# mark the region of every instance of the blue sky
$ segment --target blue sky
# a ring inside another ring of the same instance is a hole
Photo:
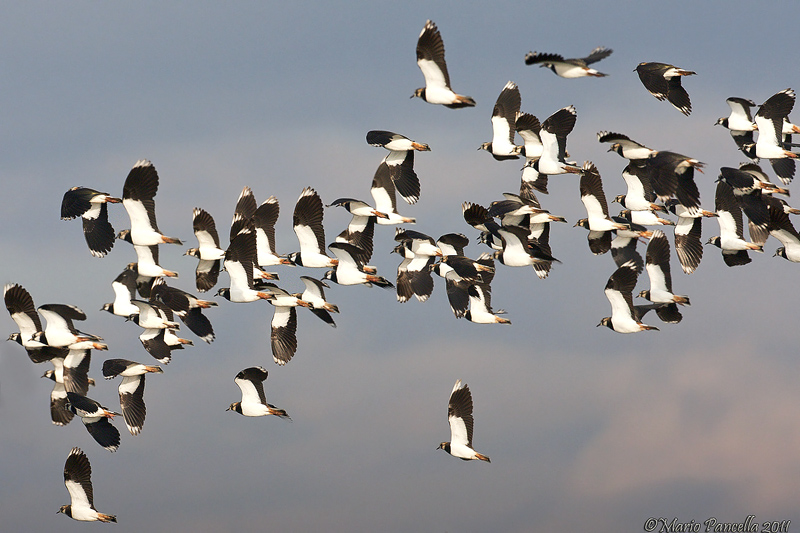
[[[610,310],[602,289],[615,266],[609,256],[592,256],[576,220],[585,216],[575,176],[551,178],[550,195],[539,197],[544,207],[570,221],[551,229],[552,253],[562,261],[544,281],[528,269],[499,267],[493,286],[493,305],[507,310],[512,326],[481,326],[453,319],[440,281],[429,301],[398,304],[393,293],[376,288],[332,286],[327,296],[341,308],[335,330],[300,310],[297,355],[285,368],[272,363],[267,327],[273,310],[266,305],[221,303],[207,313],[218,335],[211,345],[197,341],[146,383],[147,423],[137,438],[124,432],[118,453],[100,449],[78,421],[59,429],[48,420],[50,383],[12,342],[0,345],[0,512],[3,531],[78,530],[84,526],[55,513],[69,499],[62,480],[63,464],[72,446],[82,447],[92,463],[96,508],[119,516],[116,531],[451,531],[640,530],[649,517],[726,521],[798,520],[795,496],[800,488],[800,429],[796,324],[797,266],[773,256],[775,240],[746,267],[726,268],[716,248],[708,247],[698,271],[687,277],[672,260],[675,291],[692,297],[682,323],[627,337],[595,326]],[[729,111],[724,98],[738,95],[760,103],[779,90],[797,86],[797,72],[786,68],[785,38],[796,26],[797,5],[778,1],[770,13],[739,2],[702,2],[531,5],[527,2],[464,5],[440,2],[309,4],[247,3],[27,4],[8,7],[0,24],[3,182],[1,281],[26,286],[37,303],[77,304],[90,316],[81,328],[104,336],[111,350],[94,354],[90,375],[99,381],[89,394],[109,407],[117,404],[116,382],[101,380],[101,361],[115,356],[150,363],[135,326],[96,310],[114,298],[110,283],[135,256],[125,242],[101,260],[89,256],[77,221],[59,221],[60,200],[67,189],[78,184],[120,195],[125,177],[137,159],[151,159],[161,178],[156,204],[160,229],[185,240],[186,246],[161,248],[161,264],[181,273],[177,287],[193,291],[194,259],[181,255],[192,244],[191,208],[202,207],[214,216],[223,236],[241,187],[251,186],[259,203],[272,194],[279,198],[278,250],[297,250],[290,214],[303,186],[313,186],[326,202],[346,196],[370,200],[369,185],[384,153],[363,140],[368,129],[394,130],[432,147],[415,158],[423,193],[418,204],[399,208],[419,221],[413,229],[435,236],[455,231],[471,237],[466,253],[476,258],[484,249],[461,216],[461,202],[488,203],[518,189],[520,163],[496,161],[477,147],[491,136],[490,115],[496,97],[509,79],[521,87],[522,109],[543,119],[563,106],[575,105],[579,119],[567,145],[574,160],[596,163],[609,198],[624,193],[623,160],[595,140],[598,130],[619,131],[655,149],[678,151],[706,162],[706,173],[695,175],[705,208],[712,209],[717,170],[743,161],[726,131],[712,124]],[[478,101],[474,109],[450,110],[408,98],[424,82],[415,62],[414,44],[427,18],[436,22],[443,36],[453,88]],[[449,434],[446,415],[447,395],[459,377],[473,389],[476,446],[492,463],[465,463],[435,449]],[[640,61],[669,62],[699,73],[683,81],[695,109],[689,118],[646,93],[633,70]],[[294,421],[243,418],[224,409],[239,396],[234,374],[253,364],[268,368],[267,399],[290,413]],[[607,78],[566,80],[522,62],[530,49],[579,58],[601,44],[615,51],[598,66]],[[373,264],[389,279],[395,276],[393,228],[377,228]],[[282,268],[280,286],[299,292],[302,274],[322,276],[323,271]],[[349,221],[343,209],[328,209],[324,218],[329,242]],[[118,231],[128,224],[121,206],[111,206],[111,222]],[[718,233],[715,221],[705,222],[704,238]],[[6,334],[17,330],[5,319]]]

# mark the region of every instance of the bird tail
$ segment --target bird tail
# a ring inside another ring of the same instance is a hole
[[[681,305],[691,305],[688,297],[684,296],[674,295],[674,302]]]
[[[390,289],[395,288],[393,284],[381,276],[367,275],[366,280],[370,283],[374,284],[382,288]]]
[[[116,516],[97,512],[97,516],[99,521],[106,523],[112,522],[116,523],[117,521]]]
[[[475,457],[480,460],[488,462],[491,462],[489,457],[479,453],[476,453]]]
[[[268,405],[269,413],[269,414],[277,416],[280,418],[289,420],[290,421],[292,420],[285,410],[276,408],[272,405]]]

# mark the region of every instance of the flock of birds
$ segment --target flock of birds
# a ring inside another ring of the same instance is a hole
[[[368,131],[366,143],[388,150],[374,175],[370,190],[374,205],[354,198],[338,198],[326,206],[346,209],[353,219],[329,244],[323,224],[325,205],[313,187],[305,187],[295,205],[292,220],[300,251],[281,255],[274,240],[280,205],[273,195],[259,205],[251,189],[245,186],[235,206],[227,247],[223,247],[212,215],[200,208],[193,209],[193,229],[198,245],[184,253],[197,259],[194,288],[202,294],[216,288],[224,271],[230,284],[214,293],[235,305],[267,300],[273,307],[270,340],[274,363],[285,366],[297,352],[297,307],[304,307],[331,327],[339,310],[324,294],[330,284],[375,286],[395,290],[399,302],[428,300],[434,288],[432,273],[444,278],[449,305],[455,317],[483,324],[511,324],[490,303],[496,261],[508,267],[530,267],[544,280],[556,260],[549,243],[550,223],[567,221],[542,208],[536,194],[548,194],[548,176],[576,174],[587,217],[574,224],[587,229],[590,252],[598,256],[610,251],[617,267],[604,287],[612,313],[598,323],[622,334],[659,329],[641,322],[650,309],[666,324],[681,321],[679,306],[690,305],[690,297],[672,292],[670,241],[661,226],[674,226],[674,247],[683,272],[693,274],[703,257],[702,218],[716,217],[721,234],[707,241],[719,248],[728,267],[750,263],[749,251],[761,252],[770,235],[782,243],[775,255],[800,263],[800,238],[788,215],[800,213],[776,195],[789,195],[787,188],[772,184],[756,161],[768,160],[785,187],[795,171],[792,135],[800,130],[787,119],[796,98],[792,89],[780,91],[759,106],[744,98],[729,98],[730,115],[716,122],[729,130],[739,150],[752,159],[749,163],[720,169],[713,212],[702,208],[693,173],[705,166],[699,160],[673,152],[653,150],[620,133],[598,132],[598,140],[629,162],[622,173],[628,192],[613,199],[624,208],[617,216],[610,215],[600,173],[594,163],[568,161],[567,140],[577,121],[576,108],[566,105],[541,122],[536,116],[521,111],[520,90],[509,81],[498,96],[491,116],[492,140],[478,146],[500,161],[524,158],[519,194],[508,193],[488,206],[464,201],[461,214],[489,249],[474,260],[463,253],[470,239],[462,233],[448,233],[436,239],[403,226],[417,221],[398,212],[397,195],[411,206],[420,198],[421,184],[414,170],[414,153],[430,151],[428,145],[385,130]],[[182,245],[182,240],[162,234],[156,222],[155,198],[160,179],[152,162],[141,160],[129,171],[120,198],[87,187],[73,187],[63,195],[61,218],[81,218],[85,240],[93,257],[105,257],[120,239],[132,244],[138,261],[128,264],[111,284],[115,299],[101,309],[140,328],[139,340],[148,354],[166,366],[174,352],[194,344],[178,335],[179,322],[207,344],[216,338],[206,311],[219,305],[167,284],[179,274],[159,265],[159,245]],[[140,434],[145,422],[144,386],[147,374],[163,373],[162,367],[123,359],[106,359],[101,367],[105,379],[123,378],[118,387],[121,414],[89,398],[91,351],[109,349],[100,336],[79,331],[73,323],[88,319],[82,309],[66,304],[35,305],[31,294],[19,284],[7,284],[3,293],[6,306],[19,331],[8,338],[23,347],[33,363],[53,363],[44,376],[54,382],[50,400],[52,423],[64,427],[77,414],[90,434],[105,450],[117,451],[122,438],[111,420],[121,415],[131,436]],[[473,107],[475,100],[452,91],[441,36],[433,21],[427,21],[417,41],[417,61],[426,83],[411,96],[452,108]],[[90,464],[84,452],[73,447],[65,463],[64,478],[72,502],[59,510],[76,520],[110,522],[117,518],[94,509]],[[438,447],[461,460],[490,460],[473,449],[472,397],[469,387],[457,379],[447,404],[451,438]],[[636,69],[645,89],[689,116],[692,102],[680,79],[696,73],[663,63],[640,63]],[[255,365],[238,372],[234,379],[242,398],[227,409],[249,417],[272,415],[291,420],[286,411],[268,403],[263,389],[268,370]],[[553,53],[528,53],[524,63],[545,67],[564,78],[606,76],[590,66],[613,53],[600,46],[584,58],[568,59]],[[396,225],[393,251],[401,257],[394,284],[370,265],[375,225]],[[326,270],[322,276],[300,275],[305,290],[295,294],[278,287],[279,274],[268,269],[283,265]],[[130,218],[130,228],[116,233],[108,219],[108,203],[121,203]],[[637,294],[650,303],[633,305],[633,292],[642,270],[647,272],[651,286]],[[751,241],[744,240],[742,211],[747,216]],[[647,242],[644,260],[636,247],[640,241]]]

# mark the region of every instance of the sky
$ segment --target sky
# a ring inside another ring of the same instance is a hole
[[[96,508],[119,518],[114,531],[344,531],[643,531],[649,518],[690,522],[799,521],[796,498],[800,485],[800,426],[796,315],[798,266],[772,255],[779,244],[772,238],[747,266],[728,268],[710,245],[696,273],[684,275],[673,252],[674,291],[692,298],[680,324],[659,324],[661,331],[624,336],[595,326],[611,309],[602,291],[615,266],[609,255],[592,256],[576,220],[585,216],[575,176],[558,176],[540,202],[568,222],[551,228],[552,253],[561,261],[543,281],[528,268],[499,267],[492,286],[494,309],[505,309],[512,325],[477,325],[453,318],[440,279],[429,301],[399,304],[392,290],[333,286],[326,293],[340,309],[335,330],[300,309],[297,354],[284,368],[273,364],[269,346],[270,306],[224,302],[207,312],[217,334],[211,345],[201,341],[180,353],[146,384],[147,419],[141,434],[133,438],[118,420],[123,442],[114,454],[100,448],[77,420],[62,428],[50,423],[48,364],[33,365],[16,343],[0,344],[0,529],[7,531],[79,531],[85,526],[55,512],[70,501],[61,474],[71,447],[82,447],[92,464]],[[2,123],[0,149],[2,184],[0,282],[24,285],[37,305],[69,302],[89,316],[79,328],[105,337],[110,350],[93,353],[91,397],[111,408],[118,406],[117,381],[104,381],[99,368],[107,357],[154,363],[138,342],[138,327],[98,310],[114,298],[110,283],[136,255],[122,241],[102,260],[90,256],[77,221],[59,220],[61,196],[72,186],[87,186],[120,196],[127,173],[139,158],[152,160],[161,177],[156,206],[160,228],[186,245],[161,247],[161,265],[181,273],[174,285],[193,292],[195,259],[181,254],[194,243],[190,215],[195,206],[212,213],[223,238],[241,188],[251,186],[259,203],[274,194],[281,204],[276,243],[281,254],[299,249],[291,227],[291,210],[304,186],[316,188],[325,203],[344,196],[370,201],[370,181],[385,152],[364,142],[369,129],[393,130],[432,147],[415,158],[422,191],[418,204],[398,206],[428,236],[460,231],[471,239],[465,253],[473,258],[487,250],[461,216],[461,202],[488,203],[518,189],[521,166],[476,149],[491,137],[491,106],[508,80],[519,84],[523,110],[543,119],[568,104],[577,107],[577,123],[567,142],[572,159],[596,163],[609,199],[625,192],[621,172],[627,162],[597,142],[597,131],[618,131],[654,149],[676,151],[706,162],[706,173],[695,175],[705,209],[713,209],[714,182],[721,166],[736,166],[745,159],[716,119],[729,113],[725,98],[736,95],[760,103],[779,90],[798,87],[798,71],[786,68],[786,38],[797,24],[797,3],[781,1],[761,9],[739,2],[492,3],[411,2],[375,3],[182,2],[23,4],[6,6],[0,25]],[[424,81],[415,61],[415,41],[428,18],[441,29],[453,89],[476,99],[476,108],[453,110],[409,98]],[[463,462],[435,448],[449,437],[446,402],[457,378],[470,385],[474,402],[474,446],[493,462]],[[666,62],[698,72],[683,82],[693,101],[689,117],[647,93],[632,70],[642,61]],[[241,370],[258,364],[267,368],[266,397],[294,419],[246,418],[224,410],[241,396],[232,378]],[[529,50],[581,57],[599,45],[615,50],[597,66],[608,78],[567,80],[522,61]],[[372,263],[390,280],[397,274],[392,227],[378,227]],[[276,266],[286,290],[301,291],[300,274],[321,277],[324,271]],[[344,209],[328,208],[324,220],[329,243],[350,220]],[[110,219],[117,231],[129,225],[122,206],[110,206]],[[718,232],[716,221],[704,221],[704,240]],[[18,331],[9,317],[3,335]],[[636,292],[649,284],[642,274]]]

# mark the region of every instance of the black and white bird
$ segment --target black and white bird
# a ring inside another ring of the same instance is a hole
[[[393,248],[392,253],[396,253],[402,257],[402,261],[397,268],[397,275],[395,284],[398,303],[404,303],[410,300],[414,295],[414,290],[411,283],[412,275],[409,271],[410,266],[415,257],[413,253],[405,242],[401,242]],[[428,267],[427,262],[424,266]]]
[[[283,419],[292,420],[285,410],[277,408],[266,401],[263,383],[268,378],[268,371],[262,367],[250,367],[239,372],[236,376],[234,380],[236,384],[240,389],[242,394],[242,400],[231,404],[227,410],[236,412],[245,416],[252,417],[257,417],[271,415],[275,415]]]
[[[458,233],[450,233],[440,236],[436,241],[436,245],[442,253],[442,256],[447,255],[463,255],[464,249],[469,243],[468,239],[464,234]]]
[[[80,349],[78,350],[67,350],[65,355],[54,356],[50,360],[54,368],[45,372],[41,377],[50,379],[54,384],[50,394],[50,411],[53,424],[63,426],[70,422],[74,416],[72,412],[67,409],[68,398],[66,392],[70,392],[85,396],[88,392],[89,386],[94,384],[94,380],[88,377],[88,373],[91,362],[91,354],[89,349]]]
[[[502,238],[498,231],[500,226],[488,212],[488,209],[479,204],[465,201],[462,205],[462,214],[465,220],[468,224],[481,232],[479,241],[486,244],[495,250],[502,250]]]
[[[4,289],[4,302],[9,314],[20,331],[10,334],[7,340],[16,342],[25,349],[32,362],[39,363],[50,360],[54,357],[65,357],[68,351],[66,348],[55,348],[33,340],[33,336],[42,329],[42,323],[31,295],[25,288],[18,284],[5,284]]]
[[[630,261],[632,261],[638,274],[644,269],[644,260],[641,255],[637,250],[637,246],[639,239],[639,235],[630,231],[624,230],[618,230],[615,235],[610,244],[610,251],[617,268]]]
[[[597,135],[599,143],[610,143],[611,145],[608,151],[612,151],[617,153],[622,157],[627,159],[636,166],[644,166],[644,163],[655,151],[631,139],[626,135],[618,133],[605,131],[600,131]]]
[[[323,224],[323,203],[316,191],[310,187],[305,187],[302,192],[295,206],[293,217],[293,228],[300,245],[300,251],[289,254],[288,258],[293,264],[311,268],[331,267],[337,265],[337,260],[329,257],[325,252],[325,236]]]
[[[648,210],[637,210],[625,209],[619,212],[619,217],[633,224],[637,224],[643,226],[669,226],[676,225],[670,220],[657,215],[654,211]]]
[[[257,204],[254,193],[249,186],[244,186],[235,205],[229,232],[229,239],[232,241],[239,232],[246,227],[252,225],[252,218],[257,208]]]
[[[577,113],[574,106],[568,106],[554,113],[543,122],[539,134],[543,147],[541,157],[530,164],[540,173],[548,176],[568,173],[579,174],[582,170],[573,164],[566,161],[567,154],[566,145],[567,137],[574,127],[577,117]]]
[[[112,379],[121,375],[123,378],[118,388],[122,415],[131,435],[138,435],[141,431],[145,421],[146,413],[146,408],[143,397],[145,385],[145,374],[150,373],[163,373],[162,367],[142,364],[124,359],[109,359],[103,362],[102,370],[103,376],[107,379]]]
[[[518,159],[523,147],[515,144],[516,121],[521,105],[521,98],[518,86],[510,80],[504,87],[497,99],[493,109],[491,120],[493,134],[492,141],[483,143],[479,148],[487,151],[497,160]]]
[[[450,307],[455,317],[460,318],[465,317],[470,309],[470,296],[468,292],[470,286],[477,282],[484,283],[488,288],[494,275],[493,267],[494,261],[491,254],[482,254],[478,262],[488,268],[478,273],[476,280],[462,278],[449,264],[442,262],[436,263],[431,270],[446,281],[446,291]],[[463,256],[463,245],[444,252],[446,256]],[[475,313],[479,313],[477,307]]]
[[[129,216],[131,224],[130,233],[131,243],[138,246],[150,246],[165,243],[182,245],[182,240],[165,236],[159,230],[157,225],[154,200],[159,186],[159,177],[151,161],[139,160],[129,172],[123,187],[122,202]]]
[[[166,336],[170,330],[163,328],[151,328],[145,330],[140,334],[139,339],[146,351],[162,364],[168,364],[171,360],[171,354],[172,350],[182,348],[181,340],[178,340],[175,345],[167,342]],[[189,343],[192,341],[185,341]]]
[[[42,376],[64,384],[65,391],[74,392],[83,395],[87,395],[90,384],[94,384],[94,380],[88,377],[88,373],[91,363],[91,350],[87,349],[69,349],[65,357],[55,357],[50,361],[54,365],[54,369],[48,371]],[[53,377],[49,376],[52,371]]]
[[[616,196],[613,201],[619,203],[625,208],[636,211],[666,211],[665,207],[655,203],[656,197],[651,185],[648,170],[633,163],[629,163],[622,172],[622,176],[627,186],[627,190],[626,194]]]
[[[404,258],[403,262],[398,266],[397,281],[397,297],[399,302],[403,303],[413,296],[422,302],[426,301],[432,293],[434,286],[431,271],[437,257],[442,257],[442,252],[431,237],[420,232],[398,228],[395,235],[395,240],[400,244],[394,250]]]
[[[328,247],[337,258],[337,263],[335,269],[326,271],[324,279],[329,280],[341,285],[358,285],[363,284],[369,286],[376,285],[383,288],[390,289],[394,288],[394,285],[386,279],[374,273],[369,273],[365,271],[365,266],[360,258],[364,254],[361,250],[349,243],[333,242]]]
[[[621,266],[610,276],[605,288],[605,294],[611,305],[612,315],[601,320],[598,326],[605,326],[619,333],[634,333],[649,330],[658,330],[657,327],[646,325],[641,322],[634,308],[632,292],[635,287],[638,275],[636,265],[632,262],[627,262]]]
[[[525,65],[531,65],[538,64],[542,67],[550,68],[557,75],[564,78],[595,77],[604,77],[606,74],[599,72],[595,69],[588,66],[609,56],[614,51],[601,46],[592,50],[588,56],[581,58],[574,58],[564,59],[562,55],[549,53],[529,52],[525,57]]]
[[[137,282],[137,286],[141,285],[144,278],[169,277],[175,278],[179,277],[178,272],[163,268],[159,263],[159,249],[158,245],[139,245],[133,244],[130,230],[125,229],[118,234],[118,238],[132,244],[137,257],[137,262],[131,264],[136,266],[136,271],[138,275]]]
[[[210,320],[203,314],[203,310],[218,306],[216,302],[200,299],[193,295],[180,289],[168,286],[162,277],[153,282],[150,299],[161,303],[171,309],[192,332],[208,344],[214,340],[215,334]]]
[[[182,348],[183,344],[191,344],[191,341],[175,337],[174,343],[167,343],[167,335],[173,336],[171,332],[180,325],[174,321],[174,316],[171,310],[161,302],[153,301],[131,300],[139,309],[139,313],[131,316],[130,320],[144,329],[139,336],[139,340],[147,352],[163,364],[168,364],[171,359],[171,353],[173,349]]]
[[[692,112],[690,99],[688,94],[681,84],[681,77],[697,74],[696,72],[679,68],[669,64],[654,62],[642,62],[635,69],[643,85],[653,96],[662,101],[666,99],[677,109],[687,116]]]
[[[139,308],[131,302],[136,296],[136,282],[138,274],[135,270],[126,267],[114,280],[111,285],[115,295],[114,301],[109,303],[104,304],[101,310],[127,319],[134,315],[139,313]]]
[[[469,308],[469,297],[467,293],[469,283],[456,279],[451,267],[443,263],[437,263],[430,270],[445,279],[446,291],[451,309],[456,318],[461,318],[465,315]],[[439,237],[436,242],[443,255],[463,255],[465,247],[469,244],[469,240],[465,235],[458,233],[449,233]],[[486,260],[488,264],[493,264],[493,261],[489,255]]]
[[[760,183],[753,183],[753,188],[759,188],[766,194],[773,194],[775,193],[790,196],[790,191],[771,182],[766,172],[764,172],[758,164],[751,162],[747,162],[739,164],[738,170],[747,173]]]
[[[711,238],[707,243],[716,246],[721,249],[724,261],[729,267],[745,265],[752,261],[748,254],[748,250],[763,252],[763,245],[744,240],[744,228],[741,208],[730,186],[723,181],[718,181],[715,196],[715,210],[720,229],[720,235]]]
[[[428,144],[416,142],[400,134],[394,132],[383,130],[369,130],[366,135],[366,140],[368,144],[377,147],[382,147],[390,151],[431,151]]]
[[[384,225],[388,224],[413,223],[417,222],[414,218],[401,215],[397,210],[397,193],[401,193],[401,197],[409,204],[413,204],[419,199],[420,187],[418,178],[413,169],[413,150],[407,151],[393,151],[385,157],[378,167],[373,177],[370,190],[377,211],[388,216],[376,218],[378,223]]]
[[[646,269],[650,282],[650,289],[641,291],[638,296],[655,303],[690,305],[689,297],[674,294],[672,288],[672,282],[670,264],[670,249],[669,242],[665,234],[660,230],[654,230],[646,251]]]
[[[269,293],[255,289],[253,276],[256,253],[256,236],[252,224],[239,232],[231,242],[225,254],[225,270],[228,274],[230,279],[230,287],[218,289],[217,295],[235,303],[246,303],[256,301],[260,299],[269,299]]]
[[[175,322],[173,314],[169,308],[160,301],[152,300],[147,301],[134,299],[130,302],[139,309],[139,312],[131,315],[130,320],[143,329],[165,329],[170,328],[175,329],[179,328],[179,324]]]
[[[792,152],[784,146],[783,137],[784,125],[787,121],[788,114],[792,111],[795,101],[795,92],[791,89],[785,89],[772,96],[761,105],[755,116],[755,120],[759,133],[756,142],[756,148],[755,153],[756,157],[766,159],[782,159],[786,158],[797,159],[800,154]]]
[[[699,265],[703,257],[702,228],[702,217],[717,217],[716,213],[702,209],[698,210],[688,210],[676,199],[670,199],[664,204],[668,211],[678,217],[674,230],[674,239],[677,255],[683,271],[687,274],[693,273]]]
[[[479,460],[490,462],[489,457],[475,451],[473,447],[473,403],[469,386],[458,379],[453,388],[448,403],[448,419],[451,433],[449,442],[441,442],[437,449],[442,449],[453,456],[465,460]]]
[[[503,239],[503,250],[495,252],[495,256],[503,265],[511,267],[519,267],[530,266],[534,268],[544,263],[548,264],[548,268],[544,275],[549,271],[549,264],[560,261],[551,255],[549,248],[540,246],[538,240],[531,238],[529,229],[512,225],[503,225],[498,231]]]
[[[259,266],[258,248],[259,232],[255,224],[255,218],[258,208],[254,193],[250,187],[245,186],[239,196],[236,203],[230,229],[230,241],[232,242],[239,233],[247,228],[251,229],[255,233],[256,237],[252,242],[253,250],[253,275],[255,279],[277,280],[279,276],[277,273],[263,271]],[[264,261],[274,264],[280,264],[272,261],[272,258],[265,258]],[[284,259],[284,264],[292,264],[288,259]],[[277,218],[277,212],[274,217]],[[251,243],[248,239],[247,243]]]
[[[85,396],[67,391],[67,405],[69,410],[74,414],[79,416],[91,436],[104,448],[112,452],[116,451],[120,444],[120,435],[118,429],[108,420],[116,416],[120,416],[120,413],[109,410],[96,401]]]
[[[548,182],[546,175],[539,172],[534,166],[534,162],[540,158],[543,152],[543,147],[540,135],[541,125],[537,117],[531,114],[521,112],[517,114],[515,121],[515,128],[517,132],[523,140],[523,147],[522,152],[525,156],[526,162],[522,169],[520,194],[533,194],[533,190],[548,194],[547,186]]]
[[[721,167],[718,181],[724,182],[732,188],[733,193],[747,218],[751,241],[762,244],[767,240],[769,233],[770,217],[766,201],[773,193],[788,194],[788,190],[779,187],[769,182],[764,174],[753,171],[748,172],[739,168]]]
[[[693,212],[700,209],[700,193],[694,179],[694,171],[696,170],[702,173],[705,164],[697,159],[677,153],[668,151],[659,151],[652,154],[646,161],[646,167],[653,190],[660,200],[666,202],[669,198],[674,197],[686,208]]]
[[[504,200],[493,201],[490,205],[488,212],[489,216],[496,217],[500,219],[502,225],[508,226],[510,225],[521,226],[553,222],[567,222],[564,217],[553,215],[547,210],[543,209],[535,195],[531,194],[524,197],[513,193],[503,193]]]
[[[119,203],[123,201],[119,198],[113,197],[108,194],[84,187],[73,187],[64,194],[61,206],[61,220],[70,220],[80,216],[82,221],[84,237],[92,255],[96,257],[103,257],[113,248],[116,235],[114,229],[108,220],[108,210],[107,203]]]
[[[275,225],[279,216],[280,209],[278,199],[274,196],[270,196],[258,206],[252,217],[253,222],[256,234],[256,266],[263,267],[268,267],[281,264],[284,265],[292,265],[291,261],[277,253],[275,234]]]
[[[476,105],[475,100],[468,96],[457,94],[451,89],[450,79],[445,61],[445,48],[439,31],[434,21],[428,20],[419,36],[416,48],[417,63],[425,79],[425,87],[416,89],[412,97],[418,97],[431,104],[440,104],[450,108],[472,107]]]
[[[219,237],[213,217],[206,211],[200,208],[193,208],[193,230],[198,242],[198,247],[188,249],[184,255],[189,255],[198,258],[198,263],[196,270],[195,282],[198,291],[205,292],[214,287],[218,280],[222,260],[225,256],[225,250],[221,249]]]
[[[338,306],[326,300],[324,289],[330,287],[321,280],[307,276],[300,276],[301,281],[305,284],[305,289],[300,296],[301,300],[310,303],[309,310],[319,318],[333,327],[337,327],[330,313],[339,313]]]
[[[505,310],[493,311],[491,304],[491,282],[494,276],[495,268],[493,256],[488,253],[484,253],[476,260],[460,255],[447,255],[443,257],[440,263],[434,266],[434,272],[452,282],[448,287],[448,297],[451,308],[458,319],[461,315],[471,322],[481,324],[511,324],[510,320],[504,318],[498,315],[505,314]]]
[[[792,262],[800,262],[800,235],[789,219],[789,215],[785,211],[781,202],[776,198],[768,198],[767,204],[770,217],[769,226],[769,234],[780,241],[782,246],[776,249],[774,256],[782,257]]]
[[[50,395],[50,411],[52,423],[57,426],[63,426],[69,424],[74,417],[74,414],[68,410],[68,403],[65,386],[63,382],[63,371],[61,379],[57,377],[57,370],[52,369],[45,372],[41,377],[49,379],[54,382]],[[56,369],[63,368],[63,359],[59,357],[53,357],[52,361]]]
[[[339,198],[327,206],[337,206],[345,208],[352,216],[347,228],[340,233],[336,238],[336,242],[346,242],[352,244],[360,249],[364,252],[363,260],[366,264],[372,256],[373,250],[374,226],[377,218],[381,218],[388,219],[388,215],[380,212],[370,206],[365,202],[350,198]]]
[[[395,191],[409,204],[414,204],[420,199],[421,187],[419,179],[414,169],[414,151],[430,151],[429,145],[408,139],[402,135],[393,132],[382,130],[372,130],[367,133],[366,140],[372,146],[385,148],[390,152],[385,156],[375,174],[372,187],[381,186],[389,180],[391,185],[385,193],[391,197],[379,200],[377,195],[382,195],[381,191],[372,190],[372,194],[376,204],[381,204],[376,211],[390,214],[394,213],[393,220],[388,221],[385,217],[378,215],[380,224],[395,224],[398,216],[395,211],[384,210],[389,203],[394,203]]]
[[[102,342],[102,337],[92,334],[82,332],[76,329],[73,324],[74,320],[87,320],[84,312],[75,306],[67,304],[44,304],[37,309],[46,321],[45,329],[34,334],[33,339],[38,342],[56,348],[68,348],[72,349],[93,348],[99,350],[107,350],[108,346]]]
[[[442,256],[441,263],[446,264],[454,271],[454,275],[453,279],[466,281],[471,283],[484,282],[483,273],[494,273],[495,271],[493,260],[488,264],[480,259],[474,260],[466,256],[452,255]]]
[[[84,521],[117,522],[116,516],[99,512],[95,509],[93,501],[93,488],[91,480],[91,465],[85,453],[79,448],[75,447],[70,452],[64,466],[64,482],[70,496],[70,504],[61,506],[58,513],[62,513],[75,520]]]
[[[468,321],[479,324],[511,324],[511,320],[498,316],[506,313],[504,309],[493,311],[491,304],[491,294],[489,282],[478,282],[469,284],[467,288],[467,293],[469,301],[469,308],[464,315]]]
[[[586,161],[583,167],[580,180],[580,188],[581,200],[587,212],[588,224],[588,229],[593,232],[604,232],[621,229],[630,229],[630,224],[613,220],[609,215],[608,204],[603,188],[602,179],[595,165],[592,162]]]
[[[756,104],[751,100],[739,97],[729,97],[726,101],[731,110],[729,116],[719,118],[714,125],[720,125],[729,130],[729,133],[739,149],[742,150],[748,145],[754,142],[754,133],[758,128],[754,121],[751,110]]]
[[[590,251],[595,255],[601,255],[606,253],[612,249],[613,235],[612,230],[601,230],[603,231],[592,230],[590,227],[588,218],[583,218],[578,220],[573,227],[582,227],[588,230],[587,238]]]
[[[297,327],[297,306],[310,307],[310,303],[301,299],[300,294],[292,294],[272,283],[265,283],[260,285],[270,294],[268,301],[274,308],[274,313],[271,322],[271,347],[275,364],[284,365],[291,360],[297,349],[296,331]]]

